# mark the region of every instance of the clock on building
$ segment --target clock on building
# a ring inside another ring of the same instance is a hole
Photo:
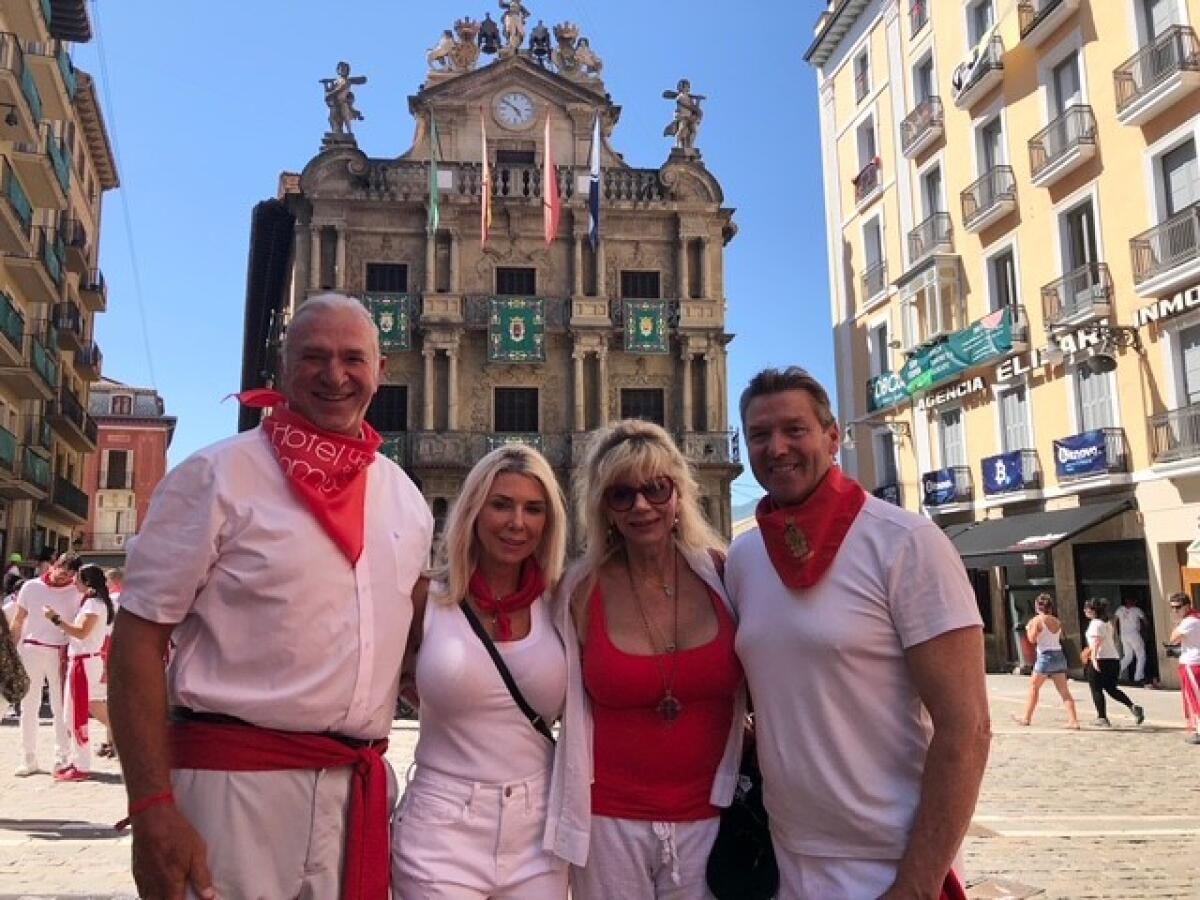
[[[535,103],[526,93],[519,91],[507,91],[498,95],[493,102],[493,113],[496,119],[502,126],[512,129],[524,129],[533,124],[535,116]]]

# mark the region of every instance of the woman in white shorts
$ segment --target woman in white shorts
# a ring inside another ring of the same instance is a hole
[[[101,651],[109,625],[114,617],[114,608],[108,593],[105,575],[97,565],[84,565],[76,575],[76,585],[83,593],[79,610],[74,620],[69,623],[48,607],[45,611],[46,617],[68,637],[68,664],[65,694],[64,717],[71,733],[69,764],[54,775],[55,780],[61,782],[87,781],[90,777],[91,751],[88,730],[89,715],[108,726],[106,687],[103,679],[104,667]]]
[[[550,594],[562,571],[566,536],[565,506],[554,473],[542,455],[524,445],[507,445],[488,454],[472,469],[449,516],[436,570],[414,590],[414,622],[404,671],[413,675],[421,722],[413,774],[393,819],[392,892],[400,900],[564,900],[567,893],[567,863],[541,848],[554,747],[548,726],[561,715],[566,693],[566,655],[549,607]],[[500,656],[523,699],[542,721],[540,728],[522,712],[476,628],[481,628]]]

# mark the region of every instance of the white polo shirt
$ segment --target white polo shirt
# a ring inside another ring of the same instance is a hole
[[[45,583],[40,576],[27,580],[18,593],[17,602],[28,614],[23,625],[22,639],[45,645],[66,647],[68,640],[66,634],[57,626],[45,618],[43,608],[49,606],[65,621],[73,623],[79,611],[83,595],[72,582],[62,587],[54,587]]]
[[[869,496],[826,575],[811,589],[792,591],[784,585],[770,562],[760,531],[748,532],[732,544],[726,570],[726,585],[738,614],[737,651],[745,669],[754,708],[766,804],[775,839],[792,852],[809,856],[897,860],[904,852],[915,814],[932,726],[907,669],[905,650],[952,630],[982,624],[962,562],[948,539],[933,522]]]
[[[423,497],[399,466],[379,455],[366,471],[365,548],[353,567],[290,488],[260,427],[196,452],[170,473],[158,486],[139,535],[130,542],[121,607],[151,622],[174,624],[174,649],[168,675],[170,702],[193,710],[234,716],[264,727],[301,732],[333,732],[373,740],[387,736],[394,712],[400,667],[412,616],[411,590],[427,561],[434,522]]]

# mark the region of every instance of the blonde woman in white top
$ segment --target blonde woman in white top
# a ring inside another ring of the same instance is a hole
[[[467,615],[473,615],[499,653],[524,699],[545,722],[555,722],[565,703],[567,672],[565,652],[549,607],[550,592],[562,573],[566,531],[564,503],[554,474],[543,456],[525,445],[509,445],[489,453],[470,471],[449,517],[437,568],[414,592],[414,620],[404,672],[413,683],[421,721],[413,776],[393,818],[392,892],[399,900],[564,900],[567,893],[567,864],[541,847],[555,746],[521,711]]]
[[[1029,640],[1038,649],[1031,680],[1029,696],[1023,716],[1018,719],[1019,724],[1030,725],[1039,697],[1040,690],[1047,679],[1052,681],[1066,707],[1068,728],[1079,729],[1075,702],[1070,692],[1067,681],[1067,661],[1061,645],[1062,624],[1055,615],[1054,599],[1049,593],[1041,593],[1035,600],[1036,615],[1026,624],[1026,634]]]

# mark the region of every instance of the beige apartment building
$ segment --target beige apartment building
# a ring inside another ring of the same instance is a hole
[[[102,193],[117,186],[116,168],[92,79],[72,64],[71,45],[92,39],[85,0],[6,0],[0,7],[0,533],[5,557],[16,551],[28,559],[46,546],[60,552],[74,545],[89,516],[89,499],[81,488],[85,457],[96,449],[97,429],[87,412],[89,386],[100,378],[102,355],[94,337],[94,316],[107,307],[106,287],[98,265]]]
[[[821,17],[806,58],[818,71],[831,292],[844,463],[875,494],[934,518],[954,540],[974,581],[989,635],[989,663],[998,668],[1026,661],[1018,633],[1038,591],[1053,590],[1069,633],[1082,634],[1084,599],[1132,597],[1150,617],[1151,672],[1170,685],[1178,680],[1159,644],[1172,627],[1166,597],[1175,590],[1200,591],[1200,554],[1188,547],[1200,537],[1200,48],[1200,1],[1169,0],[835,0]]]

